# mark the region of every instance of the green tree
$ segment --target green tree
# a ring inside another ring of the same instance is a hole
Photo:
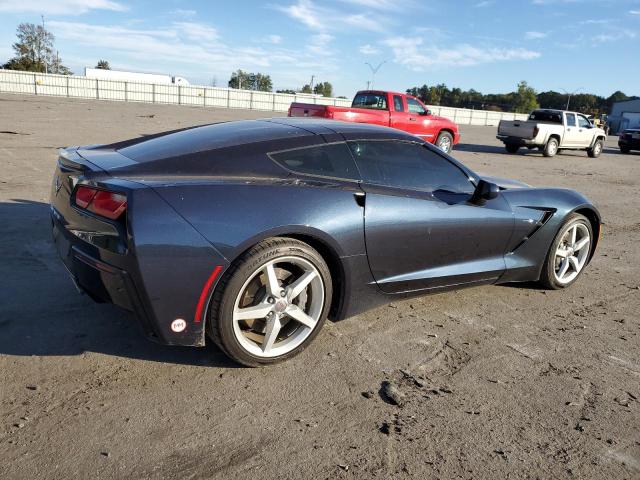
[[[333,88],[330,82],[319,82],[314,88],[314,93],[326,97],[332,97],[333,92]]]
[[[272,81],[269,75],[265,75],[261,73],[249,73],[239,69],[232,74],[228,84],[229,88],[260,91],[267,91],[269,92],[273,90],[273,86]]]
[[[518,113],[527,113],[535,109],[539,108],[539,104],[537,100],[536,93],[534,89],[528,85],[526,81],[522,81],[518,84],[518,88],[515,97],[514,111]]]
[[[15,56],[2,66],[7,69],[47,73],[71,74],[70,70],[62,64],[57,51],[54,54],[54,35],[42,26],[29,23],[22,23],[17,28],[16,34],[17,40],[12,46],[15,52]]]
[[[97,64],[95,68],[98,69],[111,70],[109,62],[101,59],[101,60],[98,61]]]
[[[313,92],[310,85],[309,84],[305,84],[300,91],[300,93],[310,94],[314,93]]]

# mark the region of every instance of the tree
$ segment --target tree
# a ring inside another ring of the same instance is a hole
[[[526,81],[521,81],[518,85],[518,89],[515,96],[514,110],[518,113],[527,113],[540,107],[537,99],[535,90],[528,85]]]
[[[97,64],[95,68],[98,69],[111,70],[109,62],[101,59],[101,60],[98,61]]]
[[[280,90],[276,90],[276,93],[283,94],[291,94],[295,95],[296,93],[296,91],[291,89],[282,89]]]
[[[266,91],[271,92],[273,89],[273,85],[270,76],[259,73],[253,73],[245,72],[240,69],[232,73],[228,85],[230,88],[259,91]]]
[[[305,84],[300,91],[302,93],[308,94],[312,94],[313,92],[310,85],[309,84]]]
[[[319,82],[314,88],[314,93],[326,97],[331,97],[333,93],[333,88],[330,82]]]
[[[72,72],[62,64],[57,51],[54,54],[54,35],[42,26],[29,23],[23,23],[18,26],[16,32],[17,40],[12,47],[17,55],[2,66],[7,69],[28,71],[46,73],[56,73],[68,75]]]

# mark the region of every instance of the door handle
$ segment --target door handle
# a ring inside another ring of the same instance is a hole
[[[354,192],[353,196],[355,200],[358,205],[359,206],[364,208],[365,206],[366,194],[363,192]]]
[[[416,121],[416,118],[412,117],[409,117],[409,121]]]

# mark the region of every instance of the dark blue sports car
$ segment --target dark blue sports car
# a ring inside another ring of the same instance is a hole
[[[288,118],[214,124],[169,132],[108,145],[73,147],[61,151],[52,187],[51,206],[54,239],[61,256],[77,286],[98,302],[111,302],[134,312],[148,337],[166,344],[204,346],[206,334],[235,361],[252,366],[273,363],[294,356],[315,338],[327,317],[340,319],[398,298],[476,285],[537,280],[547,288],[564,288],[575,282],[594,254],[601,227],[599,211],[584,196],[571,190],[531,188],[519,182],[482,178],[439,150],[413,136],[389,128],[332,121]]]

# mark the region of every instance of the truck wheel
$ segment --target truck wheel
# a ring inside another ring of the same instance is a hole
[[[447,132],[441,132],[438,136],[436,142],[436,146],[440,148],[444,152],[448,154],[452,150],[453,144],[453,139],[452,135]]]
[[[550,138],[547,143],[543,151],[543,155],[546,157],[551,157],[555,156],[558,151],[558,140],[555,138]]]
[[[630,153],[630,148],[626,147],[620,147],[620,152],[624,154],[626,154]]]
[[[519,146],[515,144],[511,144],[507,143],[506,145],[505,143],[505,148],[508,153],[512,153],[513,154],[517,153],[520,147]]]
[[[602,140],[597,140],[593,146],[593,147],[587,150],[588,156],[591,158],[595,158],[599,157],[602,152],[603,148],[603,144]]]

